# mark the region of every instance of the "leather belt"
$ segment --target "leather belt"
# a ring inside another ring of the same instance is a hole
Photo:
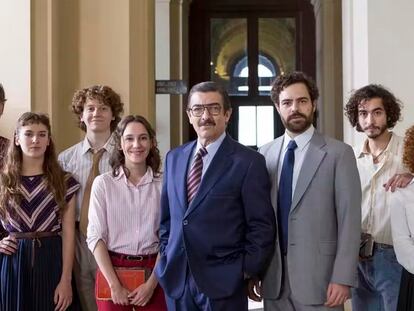
[[[59,234],[59,232],[10,232],[10,234],[9,235],[17,239],[39,239],[49,237],[58,236]]]
[[[392,249],[393,247],[393,245],[392,245],[381,243],[374,242],[374,249]]]
[[[156,254],[140,255],[130,255],[118,253],[110,251],[108,251],[109,255],[112,257],[123,260],[138,261],[143,261],[147,260],[156,259],[157,257],[157,252]]]
[[[34,267],[35,255],[36,243],[38,248],[42,247],[41,239],[44,238],[50,237],[59,236],[59,232],[10,232],[9,235],[17,239],[27,239],[32,240],[31,264],[32,269]]]

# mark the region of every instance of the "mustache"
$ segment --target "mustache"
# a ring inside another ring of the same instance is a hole
[[[213,121],[215,120],[210,119],[206,119],[208,120],[200,121],[198,124],[198,126],[214,126],[217,124]]]
[[[288,117],[287,121],[289,121],[294,118],[301,117],[305,119],[307,118],[306,115],[305,115],[301,113],[296,113]]]
[[[380,127],[374,126],[370,125],[372,126],[368,126],[363,129],[364,130],[369,130],[372,129],[370,130],[377,129],[378,129],[379,131]]]

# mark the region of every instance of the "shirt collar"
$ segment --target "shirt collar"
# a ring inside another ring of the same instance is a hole
[[[102,148],[104,148],[107,152],[111,152],[115,145],[114,136],[114,134],[111,134],[111,135],[106,142]],[[82,155],[86,154],[92,147],[88,139],[87,140],[87,136],[85,136],[82,146]]]
[[[366,139],[362,145],[361,144],[357,150],[357,158],[361,158],[369,155],[370,153],[368,149],[368,139]],[[394,132],[391,132],[391,137],[389,142],[386,148],[383,153],[385,154],[390,153],[392,153],[392,150],[394,150],[393,145],[394,145],[396,140],[395,137],[396,136]]]
[[[144,175],[137,186],[140,186],[151,183],[155,179],[152,168],[148,166],[147,169],[146,173]],[[119,172],[118,176],[114,177],[115,180],[119,180],[122,178],[127,185],[130,186],[135,186],[130,183],[127,178],[123,167],[122,166],[119,168]]]
[[[226,132],[223,132],[219,137],[218,139],[208,145],[207,146],[206,148],[209,156],[213,157],[217,151],[224,139],[226,135]],[[199,140],[197,140],[197,143],[195,151],[194,150],[194,155],[197,154],[198,151],[202,146]]]
[[[294,139],[298,147],[296,148],[299,150],[303,150],[307,144],[308,144],[311,139],[313,135],[315,130],[312,124],[306,131],[296,136]],[[291,138],[287,132],[286,130],[284,136],[283,151],[287,148],[289,141],[293,139],[294,138]]]

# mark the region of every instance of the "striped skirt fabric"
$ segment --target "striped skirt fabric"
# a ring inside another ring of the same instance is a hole
[[[54,298],[54,293],[60,279],[62,270],[62,243],[60,235],[36,240],[23,239],[19,240],[18,252],[11,256],[0,254],[0,311],[51,311],[55,309]],[[77,308],[70,308],[67,310],[74,310]],[[76,294],[73,299],[76,301]]]

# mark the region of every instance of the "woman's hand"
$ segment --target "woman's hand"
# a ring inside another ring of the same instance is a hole
[[[12,255],[17,251],[18,247],[17,241],[14,237],[10,236],[8,236],[0,240],[0,253],[2,253],[8,255]]]
[[[128,297],[129,293],[129,291],[120,284],[116,286],[112,288],[111,289],[111,297],[114,304],[125,305],[125,306],[130,304]]]
[[[143,306],[147,305],[151,298],[153,294],[156,287],[157,283],[153,284],[155,282],[149,282],[149,279],[148,281],[144,283],[138,287],[128,296],[131,304],[138,306]]]
[[[56,306],[54,311],[63,311],[65,310],[71,305],[72,301],[73,292],[72,291],[71,281],[67,280],[66,281],[62,280],[58,283],[58,284],[55,290],[54,297],[54,302]]]

